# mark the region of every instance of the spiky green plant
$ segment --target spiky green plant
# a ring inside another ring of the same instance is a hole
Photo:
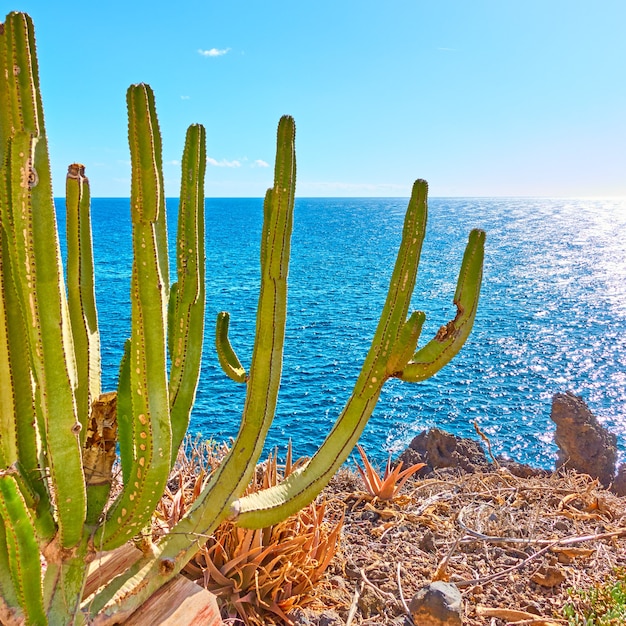
[[[146,84],[130,86],[127,96],[132,173],[131,202],[134,259],[131,270],[131,335],[126,344],[116,392],[101,394],[99,348],[89,221],[89,187],[82,165],[69,166],[66,195],[68,232],[67,287],[64,279],[56,224],[32,22],[24,13],[9,13],[0,31],[0,602],[2,620],[23,618],[30,624],[120,623],[183,568],[218,524],[228,516],[239,526],[262,528],[278,522],[312,501],[350,454],[374,408],[385,380],[394,377],[413,382],[432,376],[459,351],[470,332],[476,312],[482,274],[484,232],[472,231],[464,257],[454,301],[458,313],[424,348],[416,349],[425,314],[408,314],[426,223],[426,182],[416,181],[409,204],[399,252],[381,319],[355,389],[329,435],[313,458],[279,485],[242,497],[258,460],[275,411],[281,375],[286,313],[287,280],[295,186],[295,124],[289,116],[279,120],[274,186],[266,193],[261,247],[261,280],[254,345],[249,373],[242,368],[228,340],[228,314],[219,314],[216,333],[217,355],[226,373],[247,386],[240,431],[225,459],[202,488],[194,504],[165,536],[152,546],[149,536],[143,538],[144,557],[118,577],[85,598],[86,563],[99,551],[109,551],[138,536],[148,527],[188,424],[199,375],[204,319],[204,210],[205,130],[197,124],[189,128],[183,155],[177,245],[177,283],[170,287],[160,136],[153,93]],[[120,492],[108,502],[117,446],[123,482]]]

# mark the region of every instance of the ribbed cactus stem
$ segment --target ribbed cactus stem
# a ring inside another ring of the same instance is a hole
[[[232,515],[240,526],[260,528],[273,524],[303,507],[318,494],[348,457],[361,434],[377,402],[384,383],[393,376],[403,377],[403,372],[410,368],[410,358],[416,346],[425,317],[423,313],[416,312],[406,319],[416,279],[427,216],[427,183],[419,179],[414,185],[405,220],[402,238],[387,297],[376,333],[351,397],[325,441],[309,462],[302,468],[293,472],[282,484],[244,497],[233,504]],[[431,375],[446,363],[459,351],[468,335],[475,316],[482,275],[484,232],[476,231],[470,237],[461,270],[455,299],[459,312],[456,319],[445,327],[451,330],[442,343],[436,336],[437,345],[445,345],[446,358],[438,361],[429,369]]]
[[[177,241],[176,248],[177,272],[177,283],[173,286],[170,297],[168,329],[171,365],[169,379],[172,433],[172,466],[176,459],[179,447],[187,430],[200,374],[204,328],[205,306],[205,254],[204,181],[206,165],[206,131],[201,125],[192,125],[187,132],[182,164],[181,190],[179,204]]]
[[[35,529],[31,514],[14,477],[7,471],[1,471],[0,476],[0,514],[5,533],[5,542],[9,571],[12,582],[12,588],[9,593],[9,597],[13,594],[26,614],[28,624],[47,624],[43,599],[41,563]],[[0,580],[5,577],[0,574]]]
[[[81,424],[81,444],[85,441],[92,403],[99,398],[101,391],[100,343],[95,298],[94,267],[90,218],[90,189],[84,166],[80,164],[73,164],[68,167],[66,183],[67,268],[68,300],[78,380],[75,392],[78,418]]]
[[[128,478],[121,493],[107,514],[107,519],[93,541],[98,548],[112,549],[121,545],[136,535],[149,523],[152,514],[164,490],[170,468],[171,446],[171,433],[168,385],[166,374],[166,326],[168,289],[166,281],[168,276],[165,231],[165,211],[163,199],[160,140],[153,93],[146,84],[130,86],[127,94],[132,175],[131,202],[134,259],[131,282],[131,335],[129,357],[130,397],[132,416],[132,438],[135,455],[126,471]]]
[[[14,372],[14,376],[33,377],[35,394],[34,398],[40,429],[40,436],[47,453],[47,461],[50,474],[49,484],[54,494],[60,543],[64,548],[71,548],[80,540],[86,508],[86,503],[79,438],[81,427],[78,421],[73,390],[77,380],[72,340],[53,201],[46,139],[43,128],[43,119],[32,24],[31,19],[23,14],[14,13],[7,16],[4,31],[7,53],[5,59],[10,68],[6,89],[10,116],[4,111],[6,123],[2,127],[11,131],[11,136],[1,138],[9,144],[6,154],[9,202],[3,204],[3,226],[12,229],[7,253],[23,319],[23,326],[26,330],[32,371]],[[32,416],[21,415],[20,419],[29,419],[28,426],[32,427]]]
[[[230,503],[243,492],[249,481],[262,450],[265,437],[274,415],[281,375],[286,317],[287,280],[295,191],[295,123],[291,117],[284,117],[279,121],[274,187],[266,192],[261,250],[261,283],[250,378],[247,383],[247,394],[240,431],[227,457],[217,469],[187,514],[155,548],[154,558],[147,557],[132,567],[91,602],[92,609],[102,612],[102,619],[105,624],[107,616],[123,617],[138,607],[157,589],[179,572],[199,548],[195,538],[206,537],[227,514]],[[132,594],[128,593],[128,581],[132,579],[146,581]]]

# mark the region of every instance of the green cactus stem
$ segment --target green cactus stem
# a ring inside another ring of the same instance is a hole
[[[38,544],[34,524],[29,510],[16,481],[9,471],[2,471],[0,475],[0,514],[4,529],[4,542],[12,585],[7,599],[14,595],[25,612],[27,624],[45,624],[46,620],[43,599],[41,565]],[[3,581],[3,590],[9,581]]]
[[[79,437],[81,426],[77,418],[74,390],[77,378],[68,310],[52,194],[46,138],[43,128],[43,117],[34,47],[32,22],[25,14],[13,13],[7,16],[3,34],[6,53],[4,57],[11,68],[20,67],[20,72],[10,71],[2,93],[4,98],[2,129],[11,133],[0,140],[6,145],[7,198],[3,203],[3,223],[12,226],[13,237],[5,237],[12,279],[16,284],[20,310],[30,346],[30,366],[34,382],[35,411],[41,428],[40,435],[45,443],[51,487],[54,493],[59,539],[63,547],[70,548],[80,541],[86,509],[86,498]],[[32,375],[27,371],[13,373],[14,377]]]
[[[204,181],[206,166],[206,133],[204,127],[196,124],[189,127],[183,152],[181,188],[180,194],[176,251],[177,267],[177,281],[171,289],[168,324],[170,364],[169,387],[172,434],[172,452],[171,465],[173,466],[178,450],[187,430],[200,374],[205,311],[205,236],[204,213]]]
[[[159,131],[152,91],[146,84],[130,86],[127,94],[132,175],[131,198],[134,260],[132,274],[131,304],[130,383],[135,457],[128,472],[129,480],[107,514],[107,519],[96,535],[94,542],[98,549],[112,549],[121,545],[136,535],[149,523],[152,513],[164,490],[170,468],[171,448],[171,433],[168,385],[166,374],[166,325],[168,288],[166,282],[168,276],[165,232],[165,213],[163,195]]]
[[[100,345],[95,298],[94,271],[90,217],[90,197],[89,182],[85,175],[85,167],[80,164],[73,164],[68,167],[66,183],[67,270],[68,301],[78,381],[75,393],[78,417],[81,424],[81,445],[85,442],[88,422],[92,403],[98,399],[101,393],[101,382]]]
[[[224,372],[230,378],[235,382],[244,383],[248,381],[248,376],[245,370],[231,345],[228,335],[230,316],[228,312],[220,312],[217,317],[216,326],[216,350],[219,362]]]
[[[308,504],[327,483],[355,446],[387,380],[420,381],[432,376],[458,352],[469,335],[476,313],[482,276],[485,233],[472,230],[455,292],[456,316],[419,350],[418,342],[426,314],[409,311],[425,230],[427,211],[427,184],[419,179],[413,187],[396,262],[380,321],[352,395],[318,452],[278,486],[242,498],[256,466],[276,409],[282,369],[287,308],[287,285],[296,179],[295,122],[286,115],[279,122],[273,187],[266,193],[260,253],[261,277],[254,342],[247,373],[229,343],[229,314],[220,312],[216,326],[217,357],[227,375],[247,387],[240,429],[227,457],[206,482],[191,509],[155,546],[147,530],[188,426],[200,372],[205,312],[204,178],[206,166],[205,128],[195,124],[188,129],[183,157],[176,251],[178,281],[170,288],[160,134],[152,90],[144,84],[130,86],[127,95],[132,178],[131,187],[133,262],[131,273],[131,335],[125,344],[117,390],[102,394],[89,207],[89,186],[82,165],[70,165],[66,185],[68,265],[66,293],[53,200],[32,22],[26,14],[10,12],[0,30],[0,483],[0,606],[30,624],[97,625],[122,622],[183,568],[218,524],[230,515],[242,526],[261,527],[275,523]],[[84,599],[86,564],[97,550],[112,550],[130,540],[142,541],[143,557],[128,570]],[[114,462],[118,446],[123,486],[107,509]]]
[[[444,327],[430,343],[425,346],[426,354],[420,351],[415,355],[420,361],[409,360],[415,349],[424,319],[424,313],[415,313],[406,321],[407,314],[416,279],[422,243],[424,238],[427,212],[427,183],[419,179],[414,185],[405,220],[402,239],[387,298],[376,333],[353,392],[338,420],[320,448],[306,465],[294,472],[282,484],[244,497],[232,503],[231,514],[238,524],[245,527],[259,528],[266,527],[297,511],[317,495],[347,458],[361,434],[377,402],[384,383],[391,377],[397,377],[411,381],[420,379],[416,371],[428,378],[442,367],[459,351],[469,334],[476,312],[482,275],[482,263],[484,252],[484,232],[476,230],[470,236],[459,277],[455,300],[458,311],[456,318]]]

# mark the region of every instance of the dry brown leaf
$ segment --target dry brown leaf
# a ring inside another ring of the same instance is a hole
[[[476,615],[484,617],[494,617],[511,621],[512,620],[536,619],[537,615],[528,613],[524,611],[508,609],[496,607],[489,607],[478,605],[475,609]]]
[[[595,553],[595,549],[587,548],[561,547],[555,547],[550,550],[557,555],[560,563],[564,564],[568,564],[577,558],[585,558],[589,557]]]
[[[559,626],[561,622],[557,622],[549,618],[543,618],[525,611],[493,607],[479,606],[474,609],[477,615],[483,617],[493,617],[505,620],[510,624],[532,624],[538,626]]]

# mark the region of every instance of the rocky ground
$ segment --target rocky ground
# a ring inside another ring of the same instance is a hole
[[[333,507],[345,512],[341,546],[322,584],[317,587],[315,604],[296,615],[295,624],[315,626],[411,624],[408,606],[416,590],[434,580],[450,581],[460,589],[463,601],[463,625],[468,626],[500,626],[517,623],[538,626],[565,623],[556,619],[570,598],[570,589],[583,589],[603,581],[616,566],[626,566],[626,500],[603,488],[597,481],[575,472],[519,477],[502,467],[466,474],[456,470],[441,470],[426,478],[411,478],[394,502],[378,501],[366,495],[357,475],[346,470],[339,473],[325,492]]]
[[[604,582],[617,567],[626,567],[626,465],[617,468],[616,436],[604,429],[579,396],[568,393],[554,395],[551,416],[556,425],[557,463],[552,473],[492,457],[488,438],[477,428],[477,440],[461,439],[437,429],[420,433],[400,457],[406,467],[422,461],[427,466],[408,481],[398,499],[383,502],[364,493],[360,477],[345,469],[334,478],[324,494],[345,517],[340,548],[325,579],[316,592],[317,608],[300,612],[295,622],[303,626],[412,625],[411,599],[417,591],[435,581],[452,582],[462,595],[462,623],[466,626],[502,626],[510,624],[541,626],[564,624],[563,607],[573,599],[572,590],[587,589]]]

